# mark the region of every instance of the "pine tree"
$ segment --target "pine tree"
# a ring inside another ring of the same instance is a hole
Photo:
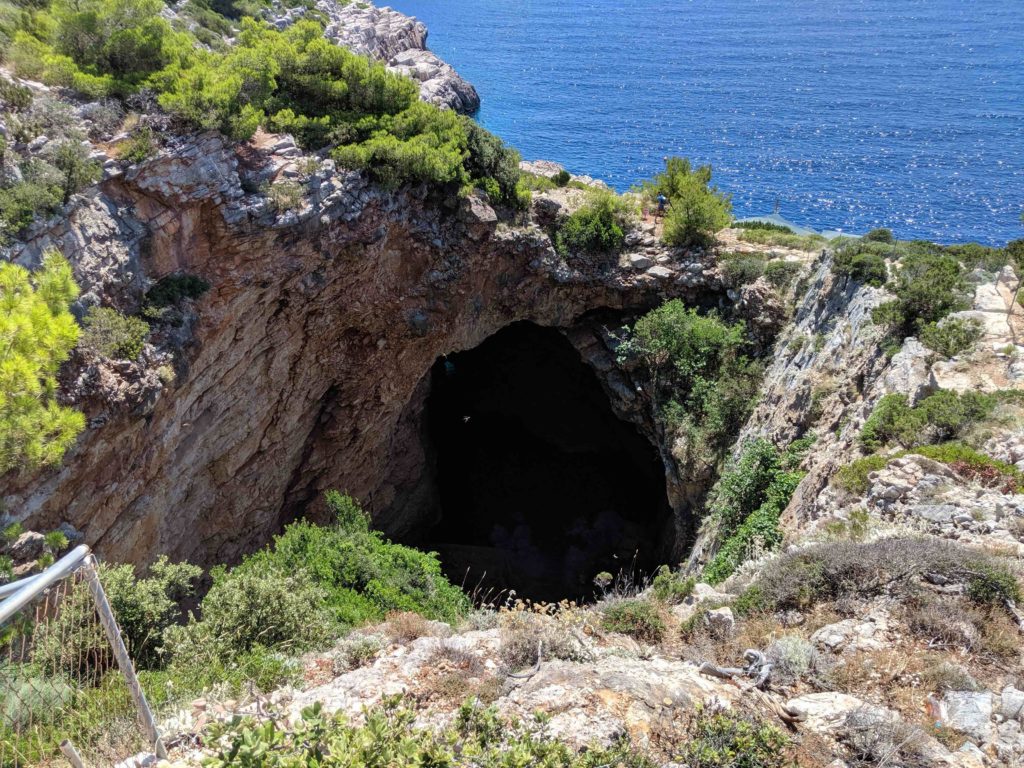
[[[79,328],[68,307],[79,293],[67,261],[54,251],[44,257],[41,268],[33,273],[15,264],[0,262],[0,473],[15,468],[31,469],[59,461],[85,425],[84,414],[56,403],[56,373],[78,340]]]

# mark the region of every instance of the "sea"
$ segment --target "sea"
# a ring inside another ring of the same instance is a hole
[[[1024,234],[1024,0],[494,0],[393,0],[392,7],[421,19],[429,28],[429,46],[477,87],[483,101],[478,120],[530,159],[554,159],[575,173],[595,176],[622,191],[659,171],[666,156],[677,155],[714,167],[714,184],[731,195],[736,217],[778,213],[799,225],[854,234],[887,225],[902,239],[924,238],[943,243],[973,241],[999,246]]]

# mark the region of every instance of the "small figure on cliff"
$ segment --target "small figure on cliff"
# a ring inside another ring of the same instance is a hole
[[[660,217],[664,217],[668,201],[667,197],[663,194],[659,193],[657,197],[657,205],[656,218]]]

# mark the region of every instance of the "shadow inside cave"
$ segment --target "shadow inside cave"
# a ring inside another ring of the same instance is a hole
[[[469,589],[514,589],[517,595],[537,600],[587,599],[593,596],[593,576],[602,571],[649,572],[664,559],[672,544],[672,513],[667,499],[663,465],[658,453],[633,424],[617,418],[596,375],[561,332],[522,321],[502,329],[476,348],[439,359],[433,366],[425,416],[439,502],[436,523],[416,542],[439,552],[449,578]]]

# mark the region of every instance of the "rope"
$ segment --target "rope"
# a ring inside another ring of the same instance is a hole
[[[508,677],[514,679],[528,679],[535,675],[539,671],[542,660],[542,640],[538,640],[537,653],[537,660],[534,666],[530,671],[525,673],[509,674]]]

